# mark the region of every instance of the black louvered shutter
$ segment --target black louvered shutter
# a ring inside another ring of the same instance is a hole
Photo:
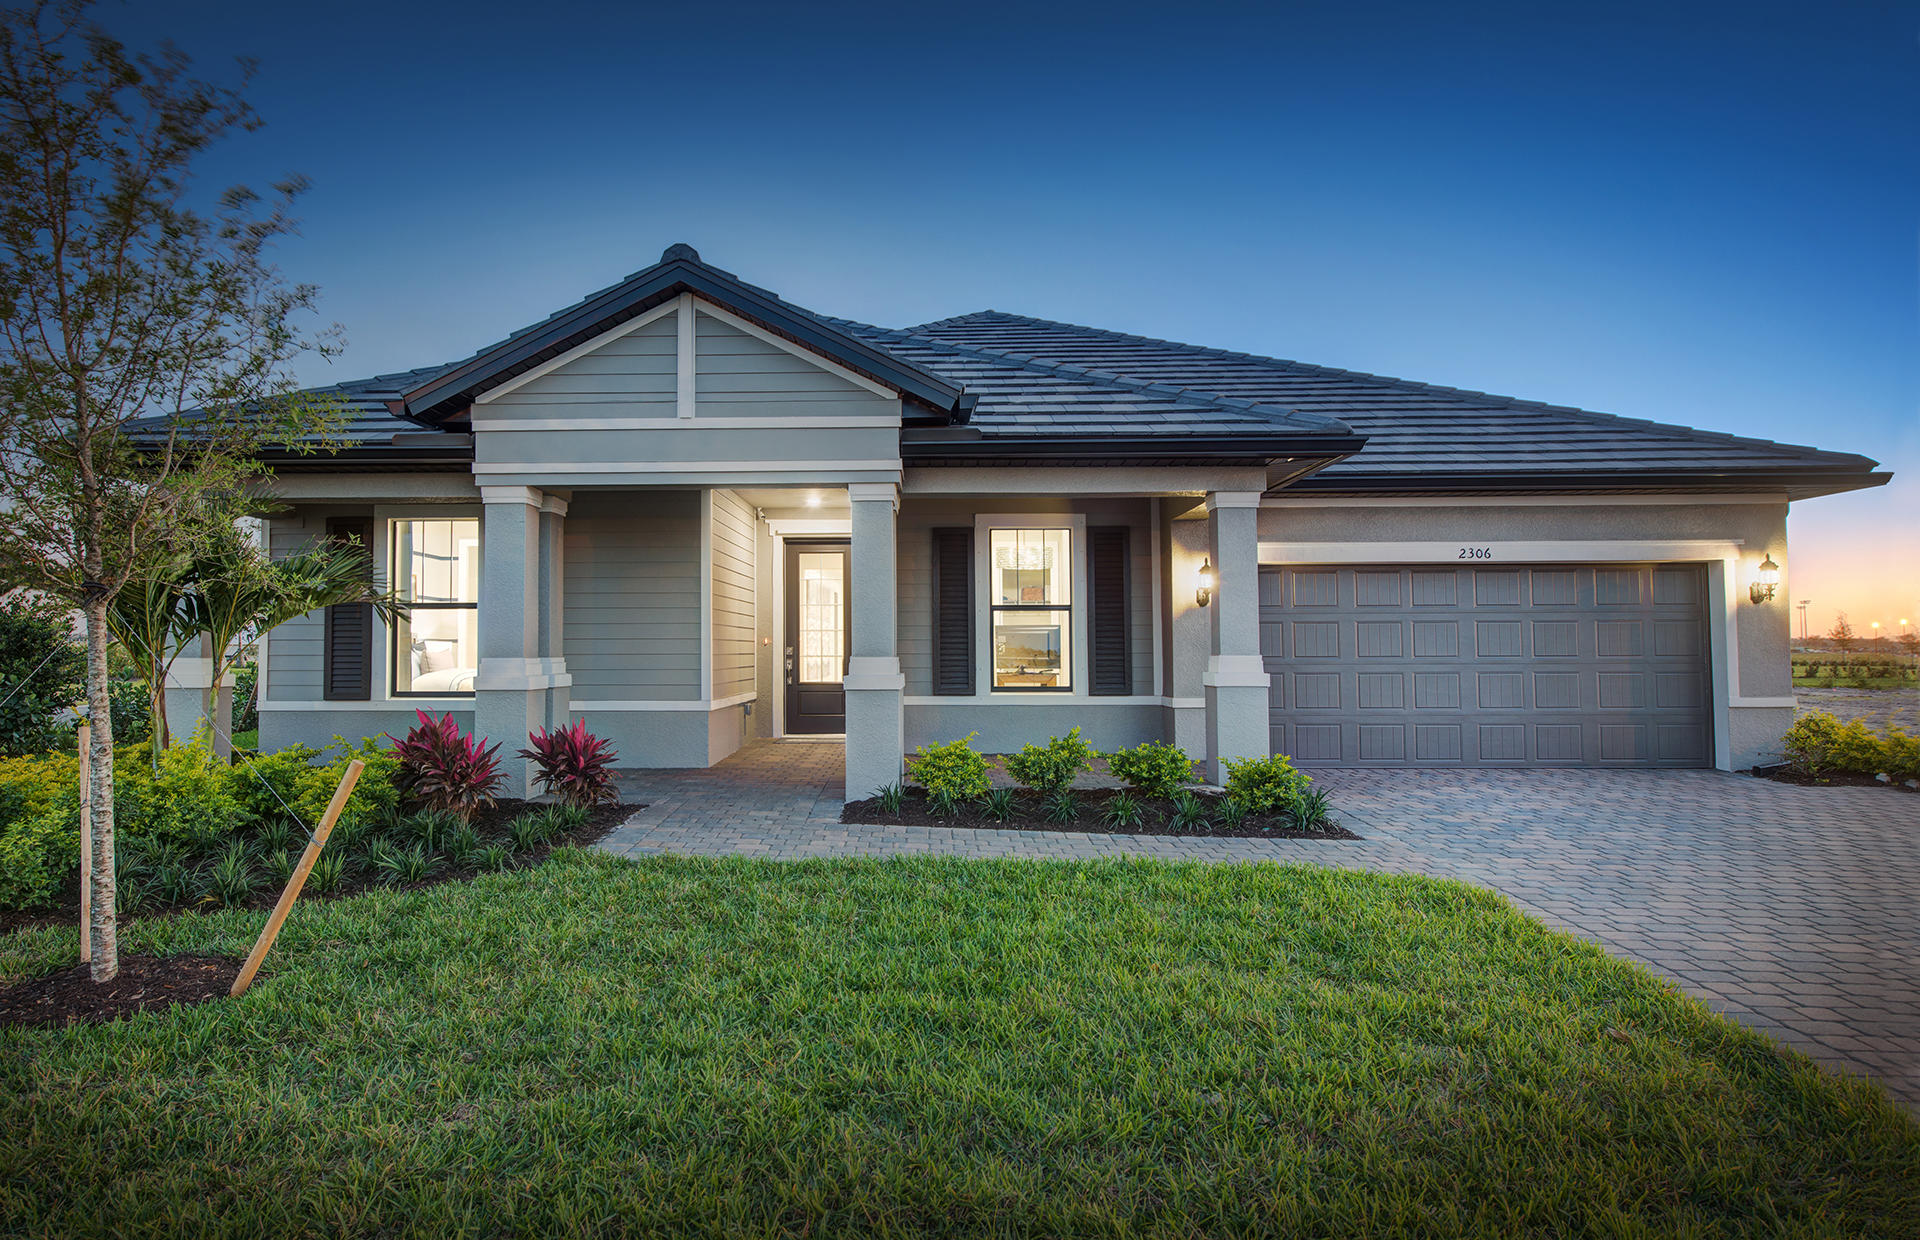
[[[966,527],[932,529],[933,561],[932,671],[933,693],[941,695],[971,695],[974,691],[974,576],[973,529]]]
[[[1129,530],[1125,527],[1091,527],[1088,532],[1089,543],[1090,645],[1091,693],[1095,695],[1125,695],[1131,693],[1129,560]]]
[[[327,608],[325,616],[323,694],[325,700],[369,700],[371,696],[374,625],[373,609],[369,604],[341,604]],[[371,519],[366,517],[330,518],[327,523],[328,538],[343,541],[351,535],[370,556],[373,543]]]

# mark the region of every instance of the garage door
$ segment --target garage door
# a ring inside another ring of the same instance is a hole
[[[1272,681],[1271,744],[1303,765],[1452,766],[1707,766],[1711,761],[1705,574],[1701,566],[1606,564],[1480,568],[1436,566],[1305,566],[1261,570],[1262,649]]]

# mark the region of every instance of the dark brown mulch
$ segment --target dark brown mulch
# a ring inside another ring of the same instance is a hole
[[[119,972],[111,982],[94,984],[88,964],[79,964],[0,988],[0,1026],[37,1026],[105,1023],[139,1013],[225,998],[241,966],[240,959],[198,955],[161,956],[121,954]]]
[[[846,803],[840,820],[848,824],[986,828],[1030,831],[1204,837],[1340,840],[1357,840],[1363,838],[1336,824],[1322,830],[1300,830],[1284,819],[1268,816],[1248,816],[1239,828],[1230,829],[1209,823],[1199,827],[1177,828],[1172,825],[1172,805],[1168,799],[1135,797],[1144,811],[1139,825],[1127,827],[1112,826],[1104,819],[1115,790],[1079,790],[1074,793],[1078,811],[1072,822],[1056,823],[1041,816],[1041,797],[1023,792],[1016,795],[1014,814],[1005,822],[986,819],[979,803],[968,804],[955,814],[944,818],[934,814],[921,788],[909,789],[899,812],[890,814],[873,798]],[[1222,801],[1218,794],[1195,793],[1213,815]]]
[[[1756,767],[1750,772],[1756,777],[1798,786],[1831,787],[1866,787],[1887,788],[1911,794],[1920,793],[1920,789],[1907,787],[1899,780],[1889,783],[1879,781],[1872,776],[1853,773],[1835,773],[1823,776],[1817,776],[1787,767]]]
[[[507,868],[520,869],[543,863],[555,849],[571,845],[588,846],[598,841],[621,822],[645,806],[641,802],[603,805],[591,811],[584,825],[524,852],[515,852]],[[77,873],[66,882],[54,907],[31,910],[0,910],[0,934],[57,925],[77,926],[79,913],[79,877]],[[505,841],[508,824],[525,812],[548,808],[544,803],[508,799],[476,814],[472,824],[484,844]],[[343,898],[390,885],[350,863],[338,886],[323,895],[307,886],[300,897],[302,902]],[[204,902],[170,904],[149,903],[132,912],[122,909],[121,920],[171,916],[187,911],[218,909],[220,905]],[[410,891],[447,882],[468,881],[485,871],[457,866],[442,855],[440,869],[426,880],[397,888]],[[237,908],[270,909],[280,894],[282,884],[262,874],[254,897]],[[305,840],[300,838],[293,846],[296,855]],[[330,840],[328,852],[337,846]]]

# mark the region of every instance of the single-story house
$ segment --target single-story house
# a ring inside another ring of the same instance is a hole
[[[988,311],[895,330],[824,316],[748,284],[675,244],[655,264],[461,361],[326,388],[353,406],[350,449],[277,462],[271,547],[355,534],[413,610],[388,628],[363,607],[335,607],[272,631],[262,655],[260,743],[269,747],[405,729],[416,708],[450,713],[512,754],[530,729],[584,719],[632,766],[704,766],[753,739],[845,734],[850,797],[895,781],[911,746],[965,736],[996,752],[1078,727],[1103,749],[1165,738],[1208,760],[1281,751],[1303,766],[1744,767],[1775,754],[1791,717],[1787,520],[1791,502],[1885,483],[1867,458]],[[512,791],[526,788],[525,763],[510,762]]]

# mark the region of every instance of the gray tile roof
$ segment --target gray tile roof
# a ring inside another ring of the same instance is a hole
[[[1010,460],[1037,453],[1042,439],[1069,453],[1079,441],[1192,441],[1196,453],[1222,440],[1243,440],[1242,452],[1269,442],[1323,457],[1349,451],[1360,435],[1365,447],[1304,481],[1308,487],[1502,484],[1625,487],[1705,479],[1739,485],[1744,478],[1812,479],[1790,483],[1800,495],[1884,482],[1867,458],[1243,353],[1191,345],[988,310],[898,330],[818,315],[702,262],[688,247],[675,246],[657,264],[471,356],[439,366],[340,383],[314,391],[339,395],[354,411],[348,434],[368,453],[426,454],[439,427],[425,416],[406,417],[395,409],[441,403],[484,358],[581,318],[574,336],[598,329],[589,308],[619,300],[640,283],[699,278],[723,294],[747,298],[803,343],[817,337],[950,392],[957,386],[973,404],[968,425],[984,445],[1005,442]]]
[[[1283,408],[1261,400],[1146,380],[1098,368],[1040,359],[1010,357],[912,330],[898,331],[845,320],[823,320],[849,333],[961,385],[979,400],[968,424],[990,436],[1007,438],[1064,435],[1192,436],[1270,433],[1347,435],[1350,429],[1336,417],[1324,413]]]
[[[1867,458],[1344,370],[1145,337],[986,310],[889,333],[926,350],[925,364],[934,369],[972,365],[974,358],[990,358],[1030,367],[1076,368],[1205,399],[1241,401],[1299,416],[1334,417],[1368,439],[1362,451],[1315,476],[1326,484],[1367,475],[1413,477],[1452,474],[1681,473],[1797,470],[1859,472],[1874,466]],[[949,361],[936,350],[940,344],[968,351]]]

